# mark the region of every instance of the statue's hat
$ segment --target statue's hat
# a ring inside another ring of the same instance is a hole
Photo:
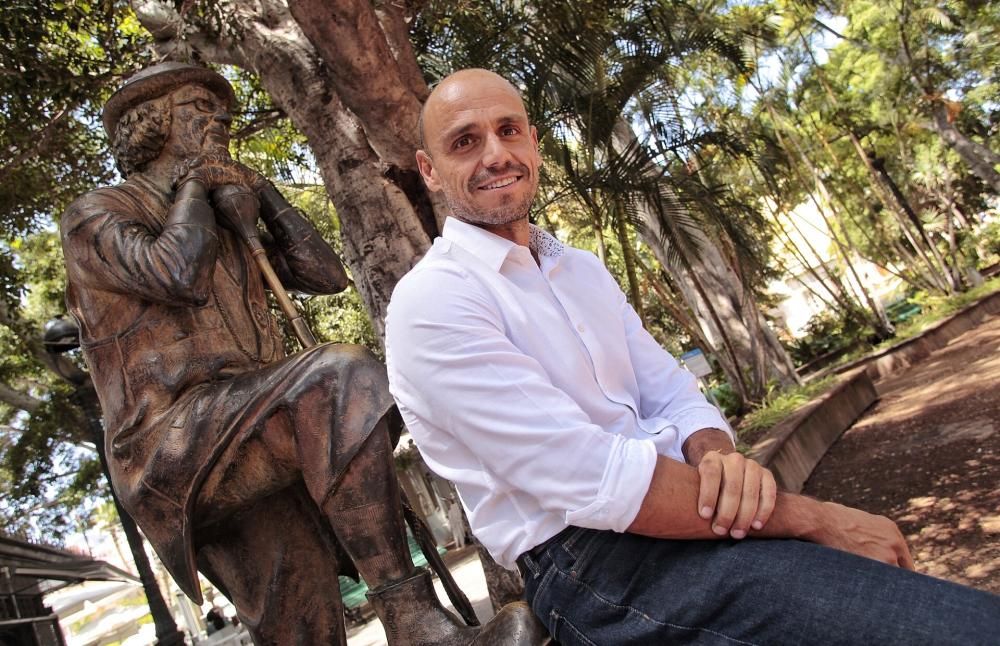
[[[128,110],[146,101],[160,97],[184,85],[197,84],[204,86],[223,99],[230,110],[235,106],[236,100],[232,87],[226,79],[214,71],[204,67],[178,62],[163,62],[144,69],[132,75],[110,98],[103,108],[102,119],[105,130],[112,141],[120,118]]]

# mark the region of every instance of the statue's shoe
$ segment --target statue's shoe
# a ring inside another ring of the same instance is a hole
[[[441,605],[435,593],[429,572],[422,570],[409,577],[389,583],[366,593],[384,627],[389,646],[542,646],[550,643],[546,629],[523,601],[507,604],[483,627],[468,627],[456,616]]]
[[[483,626],[479,634],[471,641],[470,646],[541,646],[552,644],[546,628],[534,614],[526,602],[518,601],[506,605],[490,620]]]

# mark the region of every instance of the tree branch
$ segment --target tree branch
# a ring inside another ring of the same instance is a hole
[[[0,382],[0,400],[17,409],[32,413],[38,410],[43,403],[43,401],[32,396],[15,389],[4,383]]]

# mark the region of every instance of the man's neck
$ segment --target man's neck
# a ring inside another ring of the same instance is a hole
[[[530,230],[527,216],[518,220],[509,223],[497,225],[493,225],[474,222],[468,223],[522,246],[528,247],[530,238]]]

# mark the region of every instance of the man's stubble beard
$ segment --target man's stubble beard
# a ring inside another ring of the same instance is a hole
[[[493,208],[484,208],[475,206],[472,202],[448,191],[444,191],[444,197],[453,216],[468,223],[476,225],[497,226],[509,224],[527,218],[529,214],[538,186],[519,201],[508,205],[504,204]],[[503,169],[493,171],[485,169],[470,179],[468,183],[468,191],[472,193],[477,190],[479,185],[491,178],[500,175],[510,170],[519,170],[522,174],[522,181],[529,181],[530,172],[528,168],[521,164],[509,164]]]

